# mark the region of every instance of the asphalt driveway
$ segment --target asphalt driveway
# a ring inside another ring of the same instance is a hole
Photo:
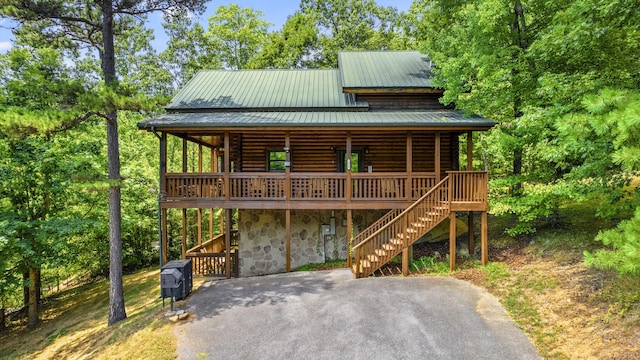
[[[347,268],[328,271],[304,272],[207,282],[189,298],[187,305],[192,314],[191,319],[175,328],[178,339],[178,354],[180,359],[539,359],[537,351],[506,314],[497,300],[483,289],[453,278],[439,277],[399,278],[395,277],[355,279]]]

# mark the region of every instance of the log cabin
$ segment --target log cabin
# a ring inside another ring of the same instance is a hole
[[[488,258],[487,229],[488,173],[473,169],[473,132],[490,130],[496,123],[480,116],[467,116],[439,102],[444,90],[433,86],[431,80],[433,65],[426,56],[414,51],[344,51],[339,53],[338,69],[201,71],[178,92],[166,108],[167,113],[139,123],[139,128],[156,134],[160,141],[160,247],[162,264],[167,262],[167,210],[182,209],[182,258],[193,259],[194,273],[233,276],[251,276],[287,272],[308,263],[316,263],[335,258],[346,259],[356,278],[369,276],[396,256],[401,256],[403,274],[408,271],[412,245],[445,219],[450,219],[449,237],[450,265],[454,269],[456,260],[456,214],[468,215],[469,229],[473,228],[473,212],[480,213],[480,257],[484,264]],[[221,208],[224,217],[222,234],[202,242],[203,211]],[[182,142],[182,172],[168,172],[167,145],[169,136]],[[198,239],[195,247],[187,249],[187,209],[197,209]],[[187,143],[197,144],[197,171],[187,171]],[[460,164],[459,136],[467,134],[466,164]],[[475,244],[472,230],[468,234],[469,248],[473,254]]]

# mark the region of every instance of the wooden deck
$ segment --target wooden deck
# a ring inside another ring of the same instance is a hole
[[[169,208],[197,207],[204,208],[241,208],[342,209],[405,208],[433,188],[438,180],[435,173],[356,173],[352,174],[338,173],[283,173],[243,172],[226,174],[222,173],[168,173],[164,175],[162,207]],[[487,173],[479,171],[447,172],[451,176],[453,192],[452,207],[456,210],[482,211],[487,209]]]

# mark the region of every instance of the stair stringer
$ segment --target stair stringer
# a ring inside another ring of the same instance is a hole
[[[450,215],[450,183],[449,176],[447,176],[423,196],[414,203],[375,232],[355,246],[352,251],[354,256],[352,270],[356,278],[367,277],[373,273],[434,228]]]

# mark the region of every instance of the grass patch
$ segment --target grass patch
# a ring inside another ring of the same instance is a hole
[[[112,327],[107,327],[109,286],[106,280],[68,290],[48,300],[47,305],[41,315],[42,322],[36,329],[30,330],[21,323],[13,323],[10,331],[0,334],[0,353],[3,359],[18,359],[22,358],[39,359],[64,358],[85,359],[175,359],[176,340],[173,334],[173,324],[163,318],[162,302],[159,296],[159,269],[141,271],[124,277],[125,304],[128,318]]]
[[[445,275],[450,273],[450,267],[448,258],[448,254],[444,261],[438,261],[438,258],[434,256],[423,256],[418,259],[414,260],[411,264],[410,270],[413,271],[421,272],[438,275]]]
[[[310,263],[303,265],[296,269],[296,271],[310,271],[327,270],[339,268],[344,268],[348,267],[347,260],[343,259],[330,259],[323,263]]]

